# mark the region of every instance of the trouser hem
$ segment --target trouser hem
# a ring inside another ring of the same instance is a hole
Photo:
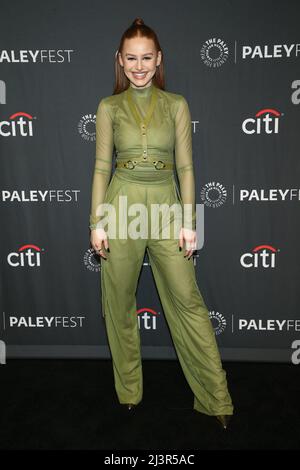
[[[233,410],[234,410],[233,406],[230,406],[222,407],[217,410],[207,410],[209,409],[202,407],[199,403],[195,404],[194,402],[193,408],[195,411],[208,415],[212,416],[221,415],[233,415]]]

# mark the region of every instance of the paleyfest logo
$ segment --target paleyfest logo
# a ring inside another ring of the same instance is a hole
[[[218,38],[211,38],[204,43],[201,49],[200,54],[201,58],[206,66],[213,68],[217,68],[221,66],[225,63],[227,59],[229,54],[229,50],[227,45],[222,39]]]

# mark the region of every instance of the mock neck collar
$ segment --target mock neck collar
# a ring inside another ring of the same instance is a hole
[[[146,88],[137,87],[139,88],[134,88],[131,83],[129,85],[131,93],[136,97],[149,97],[152,93],[154,86],[152,81],[149,87],[148,85]]]

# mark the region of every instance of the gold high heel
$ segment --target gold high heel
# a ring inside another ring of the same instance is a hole
[[[229,421],[230,421],[231,417],[231,415],[216,415],[216,417],[219,423],[221,423],[221,425],[223,429],[227,429]]]

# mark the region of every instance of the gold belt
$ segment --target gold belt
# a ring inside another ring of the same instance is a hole
[[[148,162],[153,163],[154,167],[158,170],[164,169],[165,170],[171,170],[175,167],[173,162],[165,162],[161,160],[160,160],[156,157],[150,157],[149,155],[147,159],[143,156],[144,157],[134,157],[131,159],[124,161],[124,162],[117,159],[116,160],[115,168],[121,168],[134,169],[135,166],[140,162]]]

